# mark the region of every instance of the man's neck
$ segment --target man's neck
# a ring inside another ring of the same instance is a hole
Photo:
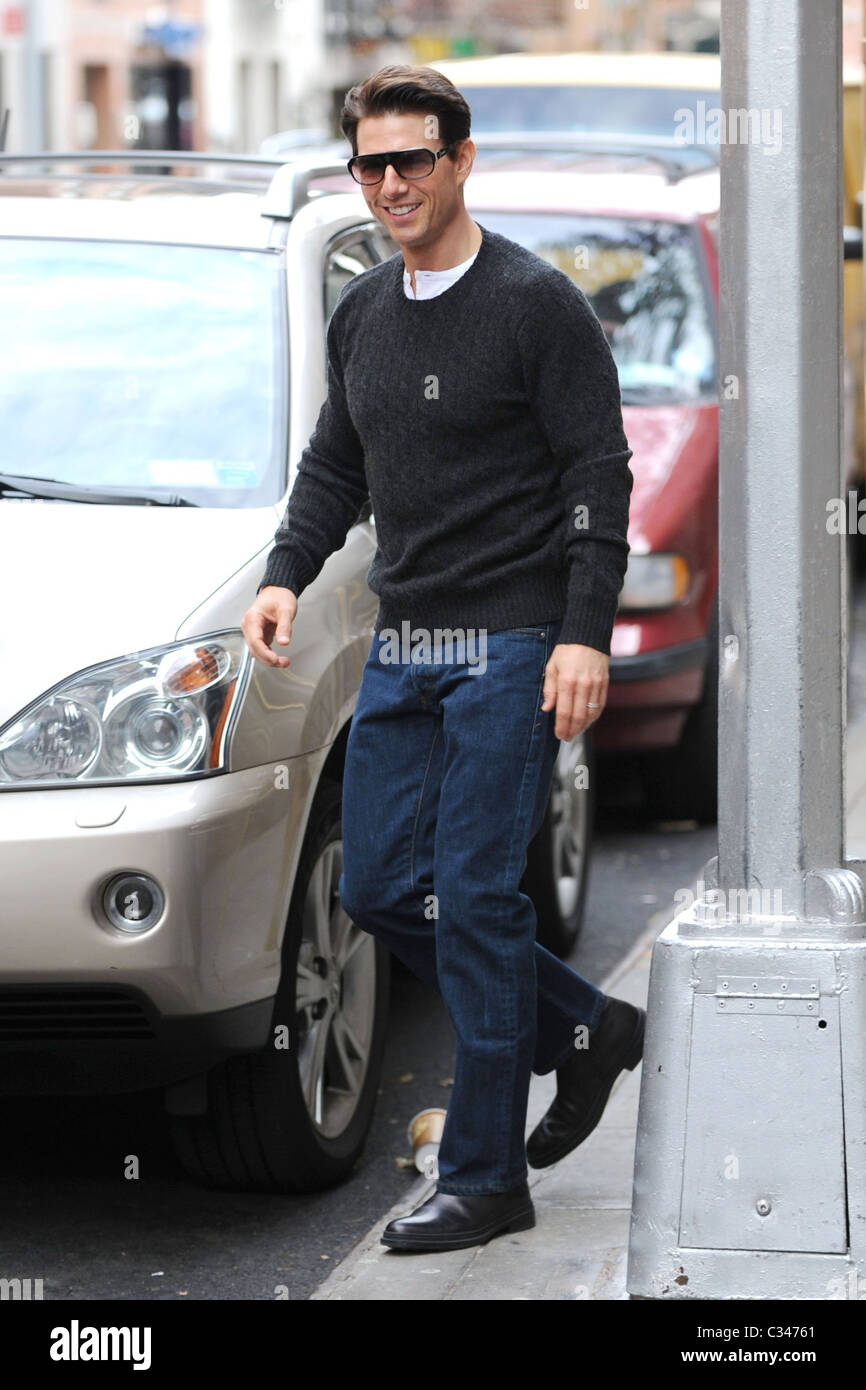
[[[481,245],[482,235],[480,227],[466,214],[465,218],[449,226],[436,243],[415,249],[410,247],[402,248],[405,269],[409,272],[413,293],[416,293],[415,270],[447,270],[459,265],[477,252]]]

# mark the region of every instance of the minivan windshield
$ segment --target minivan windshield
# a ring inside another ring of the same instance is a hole
[[[247,507],[273,504],[284,491],[288,381],[285,276],[281,258],[272,252],[148,243],[0,237],[0,340],[4,345],[4,370],[0,379],[0,473],[56,480],[80,487],[186,499],[200,506]]]
[[[618,370],[623,402],[637,404],[680,404],[717,395],[714,312],[701,268],[696,231],[691,225],[638,218],[560,213],[482,210],[476,214],[480,223],[522,245],[566,273],[584,292],[603,326]]]

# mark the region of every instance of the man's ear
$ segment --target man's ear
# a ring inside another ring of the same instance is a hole
[[[476,147],[470,137],[461,143],[458,151],[456,165],[458,180],[462,183],[471,171],[476,153]]]

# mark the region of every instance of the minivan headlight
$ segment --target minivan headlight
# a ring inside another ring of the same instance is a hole
[[[673,553],[631,553],[628,557],[626,574],[619,598],[619,608],[629,610],[649,610],[670,607],[681,599],[688,591],[690,583],[689,565],[683,556]]]
[[[223,769],[232,714],[236,707],[249,663],[249,650],[241,631],[231,630],[139,651],[80,671],[43,694],[0,729],[0,784],[82,783],[155,780]]]

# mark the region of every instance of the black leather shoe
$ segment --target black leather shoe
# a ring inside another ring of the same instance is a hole
[[[437,1191],[411,1214],[391,1221],[385,1228],[380,1242],[394,1249],[425,1251],[442,1251],[482,1244],[497,1235],[529,1229],[535,1226],[535,1214],[528,1183],[524,1182],[510,1191],[486,1194],[451,1194]]]
[[[634,1069],[642,1058],[646,1014],[644,1010],[624,1001],[607,996],[598,1024],[589,1035],[589,1044],[585,1049],[575,1050],[574,1056],[557,1069],[557,1094],[549,1109],[529,1137],[526,1148],[528,1164],[534,1168],[543,1168],[557,1162],[584,1141],[598,1124],[617,1076],[623,1068]]]

